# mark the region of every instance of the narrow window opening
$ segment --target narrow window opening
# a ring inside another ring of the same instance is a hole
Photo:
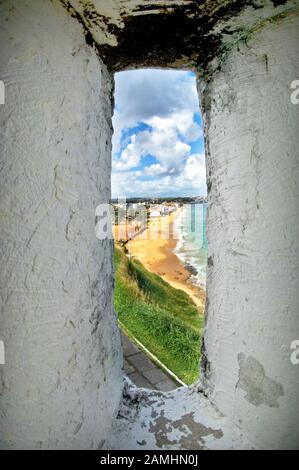
[[[112,172],[112,193],[115,277],[115,288],[114,303],[121,331],[124,356],[124,371],[137,386],[165,391],[196,382],[199,377],[200,345],[204,326],[205,287],[207,252],[206,225],[206,177],[202,119],[200,114],[195,75],[191,72],[147,69],[116,73],[115,78],[115,100]]]

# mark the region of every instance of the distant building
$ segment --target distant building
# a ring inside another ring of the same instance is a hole
[[[151,210],[149,214],[150,216],[151,217],[159,217],[161,216],[161,212],[157,210],[152,210],[152,212]]]

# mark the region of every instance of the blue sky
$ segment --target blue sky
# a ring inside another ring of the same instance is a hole
[[[195,75],[191,72],[150,69],[135,70],[115,74],[115,107],[113,119],[114,134],[113,139],[112,182],[112,197],[155,196],[179,196],[206,195],[206,181],[202,123],[197,95]]]

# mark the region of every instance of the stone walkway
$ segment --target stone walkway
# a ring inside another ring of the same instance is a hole
[[[165,391],[169,391],[179,387],[180,385],[178,384],[152,362],[144,352],[140,351],[136,345],[123,333],[121,333],[122,342],[124,357],[124,370],[128,377],[134,382],[136,386],[156,390]]]

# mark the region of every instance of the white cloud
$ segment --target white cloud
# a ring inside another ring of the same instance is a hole
[[[178,134],[182,135],[187,140],[191,142],[196,140],[202,136],[202,130],[198,124],[194,122],[194,115],[193,111],[187,110],[183,110],[179,112],[173,113],[166,117],[155,116],[149,119],[145,120],[145,122],[155,128],[163,130],[168,131],[172,129]]]
[[[206,177],[205,158],[204,154],[191,154],[188,158],[181,172],[173,174],[166,174],[163,167],[159,164],[154,164],[146,168],[143,173],[139,172],[121,172],[112,174],[113,197],[117,197],[124,194],[128,196],[145,195],[143,196],[164,195],[169,195],[172,188],[174,187],[177,195],[187,195],[206,194]],[[140,176],[154,176],[156,179],[144,180],[140,179]]]
[[[113,121],[114,128],[113,147],[113,159],[112,190],[114,198],[123,194],[134,196],[138,195],[197,194],[206,194],[204,154],[192,154],[192,143],[202,137],[202,129],[194,120],[194,114],[199,112],[197,91],[194,77],[185,72],[153,70],[140,70],[116,74],[116,106]],[[145,165],[145,158],[150,155],[155,158],[157,162]],[[125,137],[122,131],[129,131]]]
[[[206,193],[206,177],[205,158],[205,154],[194,154],[189,156],[182,172],[177,178],[176,183],[181,187],[187,186],[189,184],[193,189],[199,188],[202,192]]]
[[[120,72],[115,75],[116,90],[115,95],[116,109],[120,111],[126,120],[137,122],[148,118],[155,115],[166,116],[170,113],[176,112],[184,109],[188,109],[194,112],[198,111],[198,96],[195,81],[188,73],[181,71],[177,71],[150,69],[143,69],[134,71]]]
[[[192,113],[198,112],[198,105],[199,101],[197,92],[195,79],[186,72],[180,71],[161,70],[151,69],[134,70],[115,74],[115,102],[116,104],[113,119],[114,134],[113,137],[113,153],[120,151],[120,143],[122,130],[136,126],[140,122],[144,122],[155,116],[166,117],[172,114],[179,114],[182,110],[187,110]]]
[[[119,159],[113,159],[113,168],[116,170],[128,170],[139,165],[142,158],[149,154],[155,157],[162,165],[167,170],[180,167],[185,158],[187,158],[191,149],[190,145],[183,141],[181,136],[192,134],[192,141],[200,134],[200,129],[198,125],[193,122],[193,113],[185,111],[181,113],[176,113],[166,117],[154,116],[144,122],[152,128],[149,130],[145,130],[131,136],[131,140],[121,154]]]
[[[138,142],[136,142],[136,136],[135,134],[131,136],[131,140],[127,147],[122,151],[120,160],[113,160],[112,164],[115,170],[128,170],[138,166],[142,155],[142,151]],[[140,136],[138,134],[138,139]]]
[[[149,166],[144,169],[144,174],[150,176],[156,176],[160,175],[165,172],[165,168],[164,168],[159,164],[161,163],[156,163],[158,164],[153,164]]]

